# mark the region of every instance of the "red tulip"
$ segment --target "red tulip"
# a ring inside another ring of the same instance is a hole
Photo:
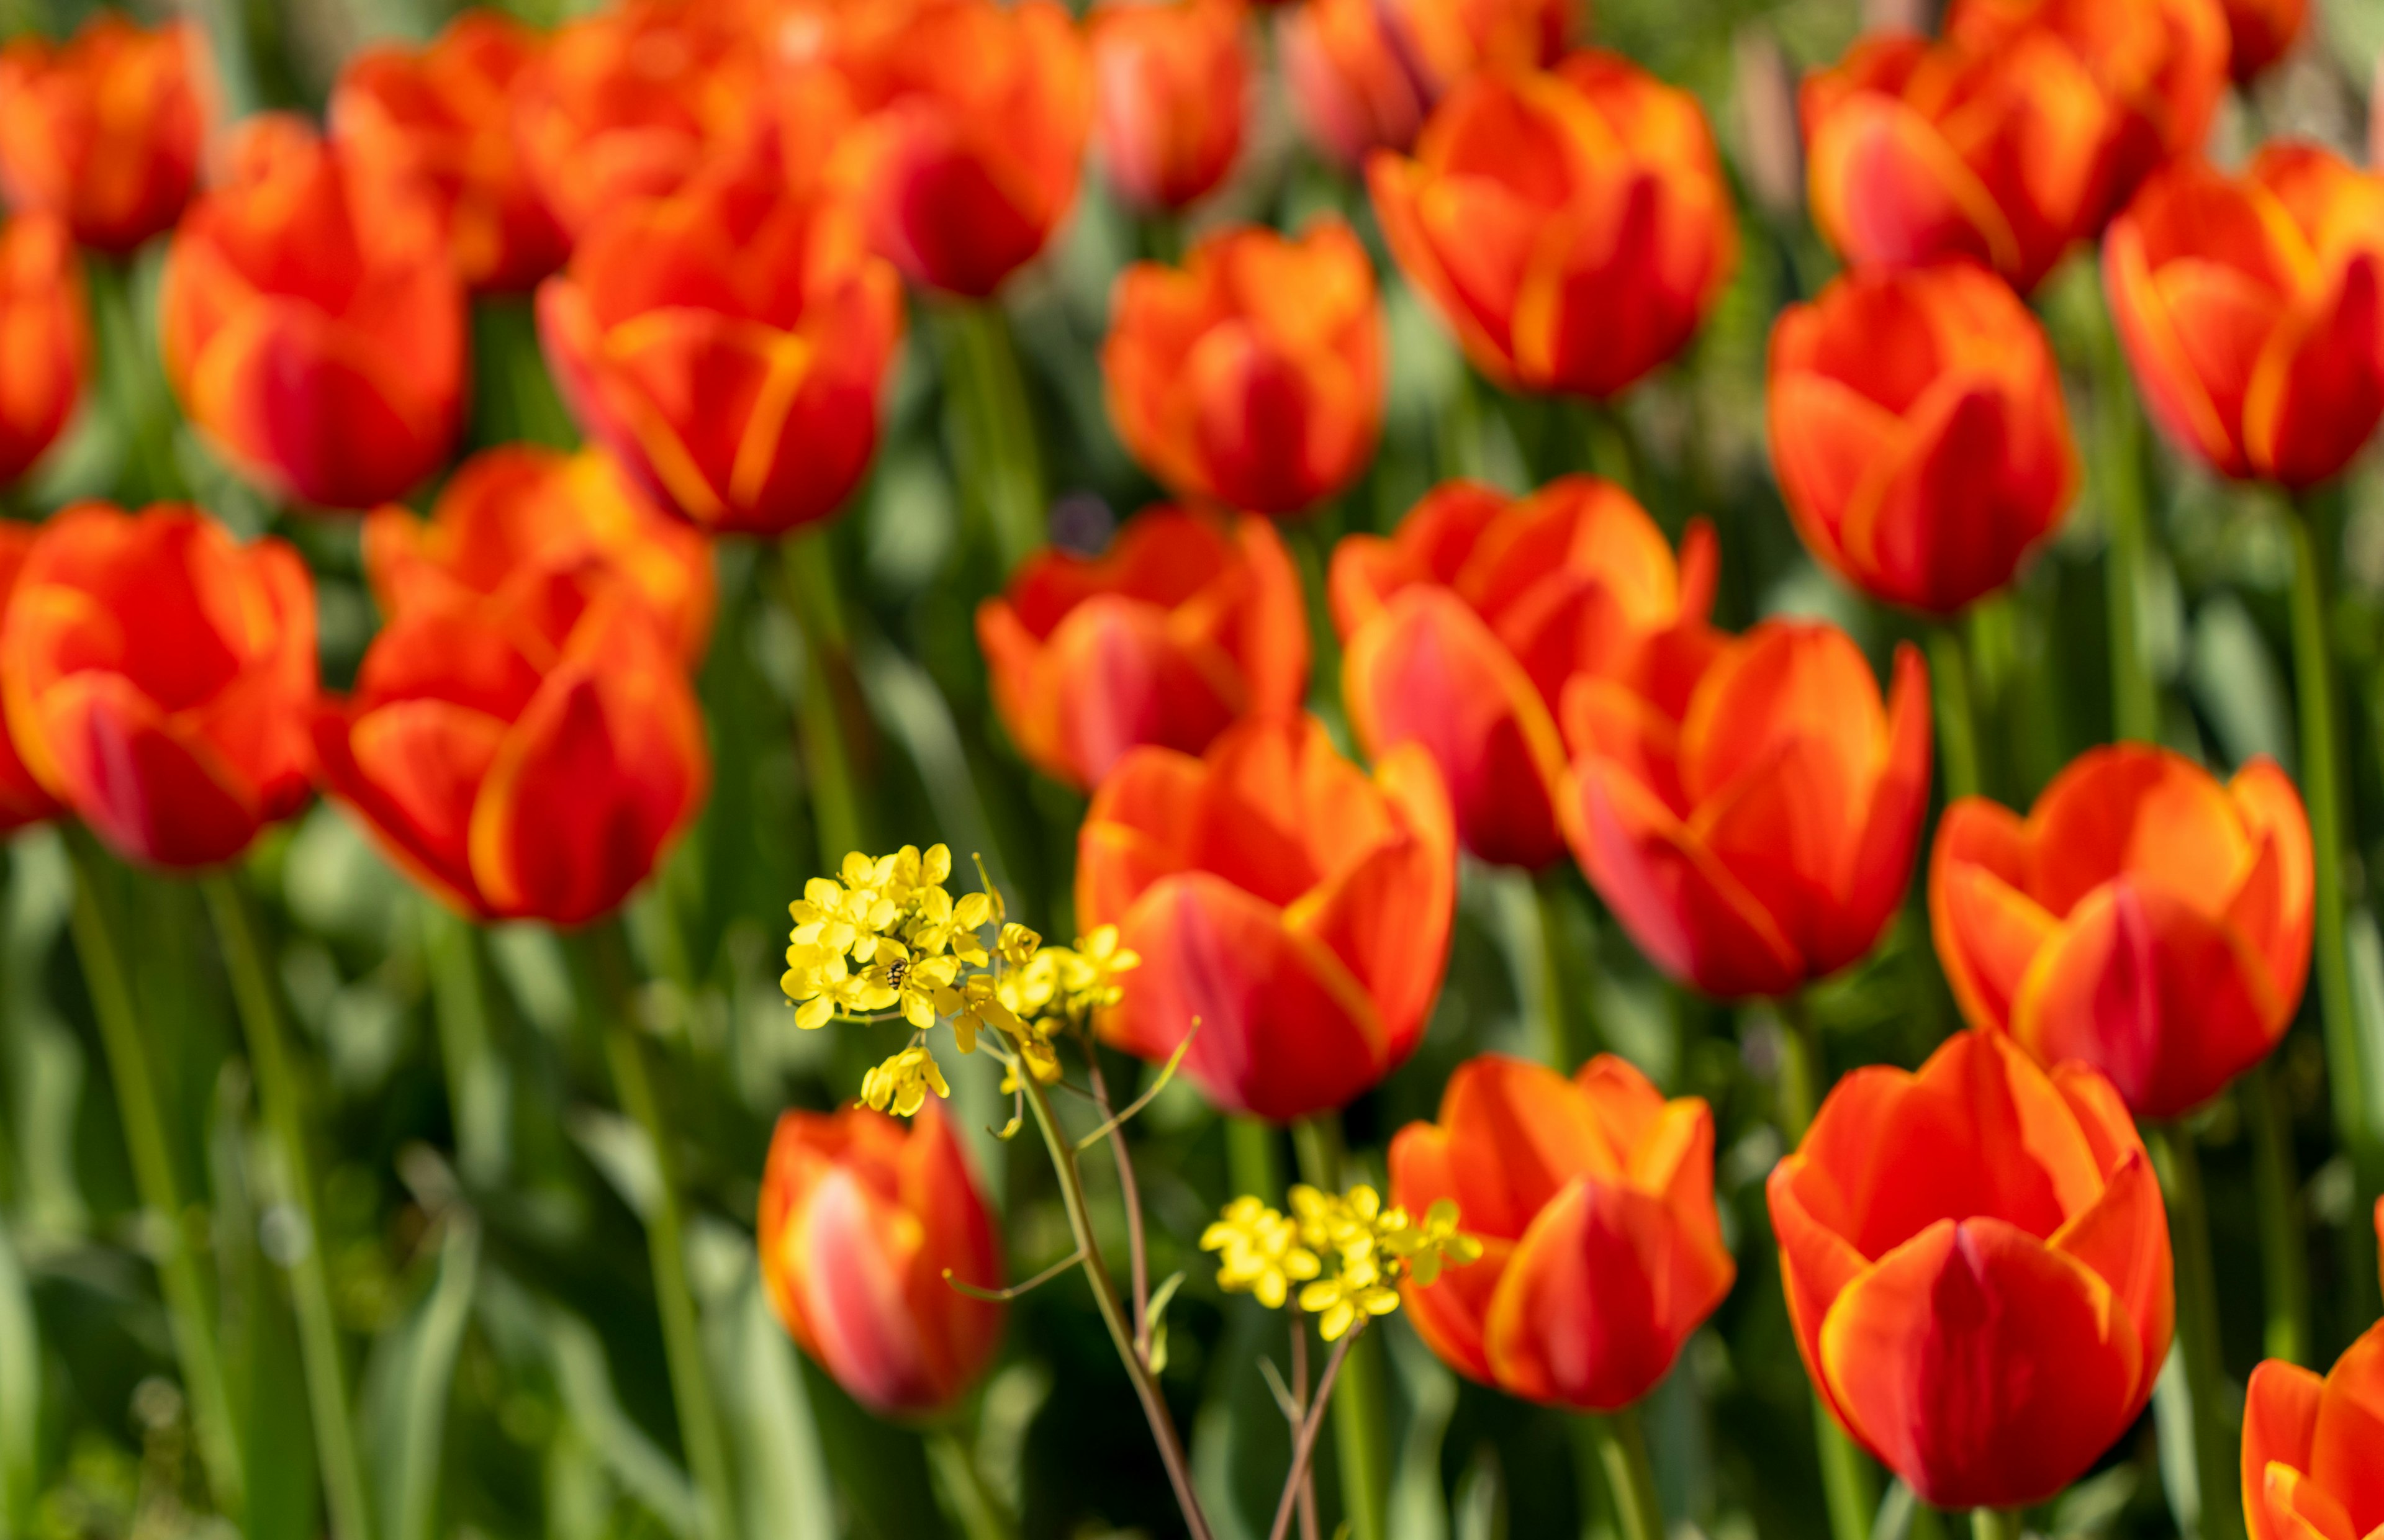
[[[664,638],[689,667],[701,661],[709,637],[715,597],[711,549],[702,534],[655,505],[601,448],[571,455],[522,443],[488,450],[465,463],[446,484],[428,523],[400,506],[385,506],[366,519],[363,544],[366,572],[385,615],[394,615],[477,596],[509,603],[511,594],[540,588],[554,575],[592,569],[616,580],[655,619]]]
[[[2199,162],[2183,162],[2153,180],[2109,231],[2103,267],[2111,309],[2149,410],[2172,441],[2228,477],[2266,478],[2301,489],[2332,478],[2368,440],[2384,412],[2384,177],[2357,171],[2322,147],[2278,143],[2263,150],[2241,178],[2230,178]]]
[[[1165,1061],[1198,1021],[1182,1070],[1220,1109],[1285,1122],[1347,1103],[1404,1061],[1419,1040],[1445,968],[1455,900],[1455,838],[1446,792],[1429,759],[1413,747],[1384,754],[1371,777],[1337,755],[1321,726],[1313,722],[1246,720],[1219,738],[1200,759],[1150,745],[1131,751],[1099,786],[1080,832],[1075,910],[1081,929],[1117,924],[1121,944],[1142,958],[1122,1000],[1097,1025],[1105,1040],[1150,1061]]]
[[[2293,785],[2270,761],[2255,760],[2225,787],[2183,757],[2155,747],[2122,745],[2089,751],[2047,787],[2027,821],[1985,799],[1967,798],[1948,809],[1939,827],[1929,888],[1937,950],[1964,1015],[1974,1026],[2006,1031],[2041,1062],[2082,1061],[2104,1072],[2138,1116],[2168,1119],[2207,1100],[2274,1049],[2291,1025],[2305,982],[2313,934],[2314,860],[2309,825]]]
[[[682,515],[711,531],[777,534],[832,516],[865,472],[875,445],[879,391],[902,329],[900,284],[889,266],[867,254],[850,211],[817,190],[792,192],[775,158],[758,155],[719,165],[671,198],[626,205],[586,233],[565,273],[542,285],[537,300],[541,338],[563,395],[587,431]]]
[[[1444,1272],[1433,1285],[1405,1290],[1411,1323],[1438,1357],[1469,1377],[1524,1398],[1585,1411],[1614,1411],[1641,1398],[1665,1377],[1685,1342],[1728,1293],[1736,1271],[1721,1235],[1712,1192],[1713,1122],[1707,1103],[1694,1097],[1667,1101],[1640,1071],[1611,1054],[1592,1059],[1571,1081],[1538,1064],[1490,1054],[1463,1063],[1447,1084],[1438,1124],[1411,1123],[1394,1139],[1389,1155],[1392,1201],[1420,1214],[1443,1198],[1455,1201],[1465,1231],[1484,1248],[1478,1265]]]
[[[1308,684],[1309,640],[1298,578],[1285,545],[1267,520],[1247,515],[1227,519],[1160,506],[1135,516],[1099,560],[1048,548],[1024,563],[1004,594],[979,606],[975,630],[990,673],[995,705],[1020,751],[1045,773],[1082,789],[1097,786],[1131,749],[1148,743],[1197,754],[1244,715],[1287,719],[1298,714]]]
[[[246,121],[229,143],[226,178],[195,202],[175,235],[159,304],[165,370],[192,418],[244,474],[282,494],[321,506],[361,509],[402,495],[442,465],[460,424],[466,362],[466,309],[435,212],[420,198],[359,196],[352,167],[298,118],[269,114]]]
[[[1856,272],[1835,281],[1813,304],[1790,306],[1774,326],[1769,368],[1769,437],[1780,485],[1806,544],[1818,559],[1874,597],[1934,614],[1949,614],[2007,584],[2023,559],[2059,525],[2076,491],[2080,472],[2056,366],[2040,324],[2003,281],[1965,260],[1898,271]]]
[[[790,1111],[779,1119],[764,1175],[757,1234],[762,1275],[772,1304],[796,1343],[857,1400],[882,1416],[924,1416],[951,1405],[978,1379],[1000,1344],[1003,1307],[963,1294],[946,1276],[987,1291],[1002,1285],[1000,1246],[969,1160],[939,1108],[929,1101],[908,1125],[856,1104],[830,1116]]]
[[[1356,738],[1371,755],[1410,742],[1430,753],[1448,786],[1464,845],[1485,861],[1544,868],[1565,851],[1558,810],[1567,764],[1557,720],[1566,684],[1578,674],[1630,681],[1667,657],[1676,629],[1700,630],[1713,596],[1717,552],[1709,526],[1694,523],[1678,564],[1656,525],[1624,491],[1594,478],[1573,475],[1517,502],[1473,482],[1448,482],[1422,500],[1389,539],[1350,535],[1335,551],[1329,581],[1335,618],[1345,642],[1343,696]]]
[[[2083,1473],[2142,1414],[2169,1347],[2174,1318],[2170,1244],[2161,1193],[2133,1124],[2107,1080],[2081,1064],[2043,1071],[1997,1035],[1966,1032],[1952,1038],[1915,1074],[1879,1065],[1856,1070],[1833,1089],[1798,1149],[1773,1168],[1767,1188],[1793,1326],[1804,1361],[1833,1418],[1931,1505],[1941,1508],[2022,1509],[2051,1498]]]
[[[1570,0],[1307,0],[1283,9],[1278,25],[1279,48],[1295,113],[1310,139],[1331,157],[1355,169],[1374,148],[1407,151],[1437,101],[1460,80],[1482,70],[1520,71],[1548,68],[1562,56],[1574,27],[1577,6]]]
[[[366,183],[412,182],[426,189],[445,220],[450,255],[460,279],[474,289],[501,292],[525,291],[560,266],[568,253],[566,237],[535,185],[513,136],[514,93],[533,66],[541,45],[537,35],[500,13],[475,9],[461,14],[427,47],[379,44],[354,55],[342,69],[329,106],[331,138]]]
[[[81,398],[89,371],[91,344],[85,317],[83,290],[69,230],[62,220],[48,215],[22,215],[0,226],[0,486],[23,474],[64,432]]]
[[[2305,31],[2308,16],[2308,0],[2222,0],[2229,28],[2230,44],[2229,71],[2238,82],[2248,82],[2290,52]]]
[[[1180,209],[1212,192],[1230,172],[1241,147],[1252,69],[1242,0],[1171,0],[1165,4],[1109,2],[1095,9],[1087,26],[1095,92],[1094,143],[1110,180],[1128,198],[1149,208]]]
[[[1571,55],[1546,74],[1484,73],[1458,85],[1434,113],[1410,159],[1378,151],[1366,167],[1375,210],[1398,264],[1486,375],[1516,388],[1605,398],[1618,393],[1670,358],[1685,344],[1725,286],[1736,261],[1736,231],[1713,137],[1695,97],[1659,82],[1616,55],[1586,50]]]
[[[1101,354],[1110,415],[1126,446],[1157,478],[1183,495],[1275,515],[1302,512],[1342,490],[1363,471],[1379,437],[1385,389],[1385,331],[1371,264],[1347,225],[1327,218],[1294,240],[1260,228],[1235,228],[1209,236],[1194,246],[1182,268],[1137,263],[1117,280],[1111,329]]]
[[[710,765],[700,710],[677,657],[645,608],[619,585],[576,571],[552,571],[539,583],[398,611],[366,652],[352,698],[323,703],[312,726],[325,790],[354,814],[385,855],[445,902],[472,917],[532,917],[559,926],[579,925],[612,912],[658,866],[664,851],[696,816],[706,791]]]
[[[19,213],[46,212],[67,219],[78,242],[112,254],[126,254],[173,225],[192,194],[206,128],[205,48],[193,25],[179,20],[144,31],[110,8],[94,11],[69,43],[56,47],[36,35],[20,36],[0,52],[0,192]]]
[[[8,832],[54,816],[64,810],[63,805],[33,776],[15,745],[13,737],[0,721],[0,833]],[[39,533],[37,527],[12,521],[0,521],[0,634],[5,634],[5,615],[13,600],[23,567]]]
[[[0,636],[0,690],[5,690],[8,735],[32,777],[127,859],[170,869],[212,866],[241,855],[264,827],[296,812],[311,795],[307,719],[317,688],[314,591],[305,567],[292,548],[270,538],[241,547],[223,528],[192,507],[158,505],[135,515],[98,503],[62,511],[43,527],[18,574]]]
[[[1641,950],[1674,976],[1717,997],[1781,996],[1857,960],[1871,949],[1905,895],[1929,792],[1931,727],[1926,665],[1910,645],[1898,648],[1892,698],[1885,707],[1865,659],[1844,634],[1819,623],[1771,621],[1728,643],[1683,636],[1636,688],[1584,675],[1567,688],[1562,718],[1574,758],[1563,805],[1569,838],[1588,876]]]

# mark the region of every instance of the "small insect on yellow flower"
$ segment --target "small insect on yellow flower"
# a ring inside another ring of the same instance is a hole
[[[1297,1223],[1251,1196],[1243,1196],[1226,1206],[1220,1219],[1208,1226],[1199,1242],[1202,1249],[1221,1252],[1217,1283],[1223,1290],[1252,1294],[1270,1309],[1281,1308],[1288,1297],[1291,1283],[1315,1278],[1322,1267],[1317,1254],[1298,1243]]]
[[[873,1109],[900,1117],[912,1117],[921,1109],[930,1090],[939,1099],[950,1099],[950,1088],[936,1060],[923,1045],[907,1048],[867,1073],[863,1080],[860,1099]]]

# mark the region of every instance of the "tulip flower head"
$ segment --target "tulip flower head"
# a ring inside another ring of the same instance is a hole
[[[427,522],[400,506],[385,506],[366,517],[363,539],[366,570],[384,614],[391,615],[478,596],[508,609],[519,594],[542,589],[555,574],[592,569],[618,582],[652,616],[679,656],[691,667],[702,659],[716,600],[711,551],[702,533],[661,510],[601,448],[569,455],[523,443],[490,449],[466,462],[447,483]]]
[[[1378,151],[1366,164],[1374,209],[1399,266],[1484,374],[1511,388],[1609,399],[1677,354],[1707,314],[1735,267],[1737,234],[1713,136],[1695,97],[1660,82],[1616,55],[1592,50],[1571,54],[1546,73],[1482,73],[1457,85],[1431,116],[1410,158]]]
[[[0,833],[7,833],[51,817],[65,810],[63,804],[31,775],[5,724],[5,714],[0,714]],[[5,637],[6,615],[17,590],[19,579],[39,533],[36,527],[15,521],[0,521],[0,637]]]
[[[107,254],[126,255],[173,225],[192,195],[206,129],[205,52],[194,24],[180,20],[143,31],[112,9],[98,9],[64,46],[53,45],[35,33],[23,34],[0,51],[0,195],[19,213],[46,212],[67,219],[76,241]]]
[[[2362,448],[2384,416],[2384,176],[2355,170],[2323,147],[2289,143],[2268,145],[2238,179],[2194,161],[2181,163],[2156,176],[2112,227],[2105,245],[2104,276],[2113,315],[2149,411],[2171,441],[2224,476],[2266,479],[2298,490],[2329,479]]]
[[[1406,1290],[1411,1323],[1439,1358],[1470,1378],[1531,1400],[1586,1411],[1613,1411],[1638,1400],[1664,1378],[1686,1341],[1729,1292],[1736,1270],[1723,1242],[1712,1192],[1713,1122],[1707,1103],[1693,1097],[1667,1101],[1641,1072],[1611,1054],[1592,1059],[1571,1080],[1527,1061],[1487,1054],[1460,1065],[1445,1088],[1438,1123],[1412,1123],[1397,1136],[1390,1149],[1392,1199],[1408,1209],[1460,1212],[1483,1264],[1438,1280],[1414,1280]]]
[[[270,538],[244,546],[195,508],[158,505],[135,515],[98,503],[68,508],[43,526],[18,572],[0,638],[0,680],[12,745],[34,780],[126,859],[170,870],[213,866],[240,857],[264,827],[298,811],[311,795],[307,720],[317,689],[314,591],[305,567],[292,548]]]
[[[2238,82],[2249,82],[2292,50],[2306,30],[2309,7],[2308,0],[2222,0],[2229,34],[2229,72]]]
[[[1956,802],[1941,820],[1930,878],[1931,910],[1938,953],[1967,1021],[2005,1033],[2042,1062],[2084,1061],[2108,1076],[2138,1116],[2171,1118],[2204,1102],[2271,1051],[2289,1028],[2304,987],[2313,939],[2314,860],[2310,827],[2295,787],[2271,761],[2254,760],[2225,786],[2183,757],[2154,746],[2121,745],[2089,751],[2055,779],[2026,820],[1981,798]]]
[[[60,438],[72,417],[89,375],[91,348],[82,285],[70,232],[63,220],[47,214],[19,215],[0,226],[0,477],[2,486],[22,475]]]
[[[2075,493],[2080,473],[2056,365],[2041,326],[2002,279],[1965,259],[1901,270],[1857,271],[1837,279],[1813,303],[1790,306],[1774,327],[1769,368],[1769,437],[1778,480],[1808,551],[1841,576],[1876,598],[1942,616],[2005,586],[2027,555],[2058,527]]]
[[[1196,754],[1243,715],[1288,718],[1300,711],[1309,680],[1309,638],[1298,577],[1271,522],[1249,515],[1228,518],[1161,506],[1135,515],[1099,559],[1048,548],[1028,559],[1001,595],[979,606],[975,630],[989,670],[995,705],[1013,741],[1033,764],[1069,785],[1090,790],[1131,748],[1149,742]]]
[[[566,238],[533,180],[513,135],[514,93],[539,56],[540,39],[502,13],[474,9],[461,14],[427,47],[378,44],[353,56],[343,68],[328,107],[331,137],[366,184],[412,182],[424,187],[442,214],[454,270],[468,287],[490,292],[525,291],[560,266],[569,251]]]
[[[2379,1322],[2351,1346],[2324,1377],[2298,1365],[2276,1359],[2259,1363],[2251,1376],[2244,1410],[2241,1472],[2249,1540],[2359,1540],[2384,1526],[2384,1468],[2378,1463],[2378,1439],[2384,1437],[2384,1322]],[[2379,1202],[2377,1216],[2379,1232],[2384,1232],[2384,1202]]]
[[[1119,279],[1102,363],[1111,417],[1130,452],[1161,480],[1183,496],[1270,515],[1298,515],[1344,489],[1364,470],[1379,437],[1385,392],[1385,327],[1369,258],[1347,225],[1328,218],[1294,240],[1257,227],[1221,231],[1196,244],[1181,270],[1155,263],[1137,263]]]
[[[540,335],[561,393],[585,429],[675,511],[710,532],[777,534],[832,516],[865,472],[876,442],[879,388],[902,331],[901,289],[893,269],[866,252],[850,212],[818,189],[793,191],[774,157],[759,155],[717,166],[675,196],[623,205],[584,234],[565,272],[541,285],[537,301]]]
[[[1397,1312],[1404,1290],[1432,1286],[1447,1267],[1468,1268],[1484,1255],[1481,1242],[1459,1231],[1459,1212],[1454,1201],[1440,1198],[1419,1219],[1402,1206],[1384,1207],[1377,1190],[1362,1183],[1337,1196],[1303,1184],[1290,1188],[1291,1214],[1287,1216],[1250,1196],[1237,1198],[1203,1232],[1200,1248],[1219,1254],[1218,1285],[1227,1292],[1250,1293],[1270,1309],[1284,1308],[1294,1282],[1301,1284],[1296,1301],[1302,1311],[1318,1316],[1318,1332],[1326,1342],[1339,1341],[1362,1321]]]
[[[466,363],[466,307],[435,208],[420,197],[366,195],[346,158],[297,118],[269,113],[245,121],[229,141],[224,178],[196,201],[175,233],[159,304],[165,371],[189,416],[243,474],[283,496],[329,508],[364,508],[403,495],[443,464],[460,425]]]
[[[1199,759],[1155,745],[1134,749],[1099,787],[1079,835],[1076,906],[1080,925],[1117,926],[1120,942],[1142,960],[1132,987],[1096,1022],[1105,1041],[1155,1062],[1182,1051],[1184,1072],[1222,1109],[1283,1122],[1347,1103],[1406,1059],[1419,1040],[1444,973],[1455,899],[1456,843],[1447,794],[1428,755],[1411,744],[1384,753],[1371,776],[1338,756],[1319,723],[1248,720],[1228,730]]]
[[[1375,148],[1406,152],[1436,103],[1459,81],[1484,70],[1522,71],[1548,68],[1564,54],[1580,8],[1570,0],[1304,0],[1283,10],[1277,26],[1280,55],[1295,113],[1310,140],[1333,159],[1355,170]]]
[[[1805,1362],[1831,1415],[1927,1502],[1938,1508],[2021,1509],[2049,1499],[2086,1472],[2143,1411],[2170,1344],[2175,1312],[2168,1227],[2158,1185],[2133,1123],[2109,1082],[2083,1064],[2043,1070],[2002,1036],[1968,1031],[1952,1037],[1916,1074],[1882,1065],[1856,1069],[1835,1087],[1798,1149],[1775,1167],[1767,1184],[1792,1323]]]
[[[1862,654],[1844,634],[1821,623],[1769,620],[1735,640],[1684,637],[1637,687],[1583,676],[1567,688],[1561,716],[1573,760],[1562,806],[1569,838],[1588,876],[1641,950],[1674,977],[1717,997],[1779,996],[1855,962],[1871,949],[1904,898],[1926,807],[1931,758],[1927,669],[1914,648],[1899,646],[1886,703]]]
[[[1092,140],[1107,178],[1128,199],[1147,208],[1181,209],[1212,192],[1228,175],[1242,147],[1252,69],[1243,0],[1169,0],[1162,4],[1113,0],[1095,9],[1087,27],[1095,97]]]
[[[1474,482],[1448,482],[1424,497],[1388,538],[1349,535],[1335,548],[1328,586],[1344,648],[1343,695],[1357,740],[1372,755],[1409,741],[1424,747],[1447,781],[1465,847],[1484,860],[1541,869],[1565,852],[1558,811],[1567,760],[1557,723],[1566,684],[1578,674],[1633,680],[1679,650],[1678,631],[1701,633],[1716,584],[1717,548],[1709,525],[1694,522],[1678,561],[1651,518],[1620,487],[1588,476],[1567,476],[1518,501]]]
[[[777,1314],[800,1348],[857,1400],[882,1416],[925,1417],[950,1406],[976,1382],[999,1346],[1004,1308],[952,1286],[953,1280],[985,1292],[999,1289],[1004,1278],[1000,1242],[967,1151],[937,1108],[925,1107],[909,1124],[853,1105],[831,1115],[789,1111],[778,1122],[764,1170],[756,1236],[764,1287]]]

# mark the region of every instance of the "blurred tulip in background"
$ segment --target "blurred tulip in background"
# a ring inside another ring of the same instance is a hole
[[[112,10],[97,10],[68,43],[55,46],[35,34],[19,36],[0,50],[0,195],[18,212],[50,212],[67,219],[78,242],[112,255],[125,255],[172,226],[193,193],[208,124],[209,100],[205,45],[192,23],[175,20],[146,31]]]
[[[2222,0],[2229,30],[2229,71],[2237,82],[2249,82],[2294,48],[2306,30],[2309,19],[2309,0]]]
[[[1550,67],[1564,54],[1575,30],[1577,6],[1569,0],[1309,0],[1282,9],[1278,22],[1278,47],[1294,112],[1310,141],[1336,162],[1358,169],[1372,149],[1408,150],[1436,103],[1458,82],[1481,70],[1529,70]]]
[[[64,220],[49,214],[18,215],[0,226],[0,488],[25,473],[65,431],[83,394],[90,371],[92,348],[84,292],[71,234]]]
[[[1096,9],[1086,24],[1095,96],[1093,145],[1108,179],[1129,200],[1149,209],[1180,209],[1214,191],[1235,166],[1250,113],[1252,65],[1246,8],[1240,0],[1168,0],[1163,5],[1115,0]]]
[[[14,738],[0,719],[0,833],[7,833],[55,815],[63,810],[63,804],[33,776],[15,745]],[[6,608],[13,602],[19,579],[39,533],[34,527],[11,521],[0,521],[0,638],[5,638]]]
[[[2270,1360],[2258,1364],[2250,1377],[2242,1421],[2241,1477],[2247,1532],[2252,1540],[2356,1540],[2384,1526],[2384,1471],[2375,1459],[2378,1438],[2384,1438],[2384,1322],[2362,1334],[2323,1376],[2291,1361]],[[2377,1211],[2379,1230],[2384,1230],[2384,1202]]]

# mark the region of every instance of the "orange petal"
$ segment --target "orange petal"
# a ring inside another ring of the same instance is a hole
[[[1964,798],[1948,808],[1941,819],[1930,875],[1930,907],[1936,950],[1966,1021],[1977,1027],[2003,1027],[2008,1025],[2010,1006],[2036,956],[2055,932],[2059,923],[2022,890],[2029,863],[2029,846],[2022,820],[2007,810],[1982,798]]]
[[[206,745],[185,738],[148,697],[122,675],[85,671],[69,677],[34,699],[35,721],[56,776],[56,789],[94,832],[129,860],[175,869],[205,868],[230,860],[245,850],[261,827],[255,790],[241,783],[234,770]]]
[[[1530,1061],[1486,1053],[1467,1061],[1453,1073],[1444,1092],[1439,1123],[1447,1138],[1447,1173],[1467,1233],[1511,1240],[1519,1239],[1537,1213],[1574,1177],[1587,1174],[1615,1183],[1624,1176],[1620,1152],[1580,1091],[1554,1071]]]
[[[2314,306],[2295,307],[2277,328],[2253,373],[2243,408],[2245,448],[2254,467],[2264,476],[2294,490],[2310,487],[2335,476],[2373,435],[2384,407],[2384,252],[2362,251],[2350,257],[2331,292]]]
[[[2130,1150],[2111,1174],[2106,1191],[2092,1206],[2075,1215],[2049,1240],[2052,1247],[2086,1263],[2108,1284],[2140,1333],[2142,1362],[2153,1366],[2166,1361],[2172,1337],[2175,1308],[2171,1246],[2163,1198],[2148,1156]]]
[[[2280,1463],[2266,1467],[2258,1492],[2260,1513],[2277,1540],[2353,1540],[2358,1533],[2344,1504],[2315,1480]]]
[[[2262,757],[2250,762],[2229,784],[2229,791],[2260,852],[2228,907],[2226,917],[2266,959],[2278,1007],[2288,1017],[2298,1008],[2309,968],[2315,896],[2314,854],[2308,820],[2296,787],[2273,762]]]
[[[2323,1383],[2319,1375],[2285,1360],[2270,1360],[2258,1364],[2251,1373],[2244,1408],[2241,1466],[2247,1528],[2252,1540],[2303,1540],[2288,1526],[2277,1525],[2271,1519],[2266,1498],[2266,1476],[2272,1464],[2305,1472],[2311,1461]]]
[[[2369,1329],[2348,1348],[2328,1375],[2315,1423],[2307,1473],[2318,1487],[2341,1503],[2351,1520],[2348,1534],[2364,1535],[2384,1522],[2384,1466],[2376,1454],[2384,1445],[2384,1323]]]

